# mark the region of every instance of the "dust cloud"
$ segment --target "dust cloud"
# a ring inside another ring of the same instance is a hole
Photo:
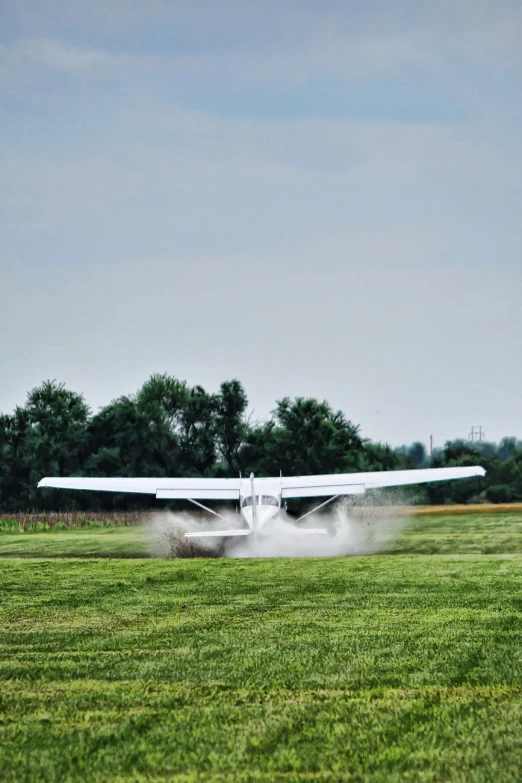
[[[398,536],[406,524],[407,516],[402,510],[388,506],[359,507],[347,498],[336,502],[329,511],[308,516],[305,523],[295,523],[294,519],[283,510],[258,533],[246,536],[207,538],[184,538],[185,533],[206,530],[222,530],[243,528],[243,519],[233,512],[225,512],[223,519],[210,519],[206,516],[188,513],[158,512],[152,513],[148,524],[151,555],[156,557],[179,558],[209,557],[248,558],[279,557],[336,557],[375,553],[384,550],[391,541]],[[326,528],[326,534],[308,533],[311,528]]]

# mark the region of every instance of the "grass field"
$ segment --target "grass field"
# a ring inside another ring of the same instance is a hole
[[[522,777],[522,514],[415,518],[383,555],[324,560],[155,560],[146,558],[147,542],[143,529],[135,527],[0,533],[0,780],[5,781],[433,781],[520,781]]]

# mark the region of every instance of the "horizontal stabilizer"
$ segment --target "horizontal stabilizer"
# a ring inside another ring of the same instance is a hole
[[[184,537],[186,538],[207,537],[220,537],[241,536],[250,535],[252,531],[248,529],[239,529],[235,530],[206,531],[186,533]]]

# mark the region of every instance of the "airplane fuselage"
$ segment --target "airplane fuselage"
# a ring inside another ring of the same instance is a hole
[[[279,513],[281,506],[281,488],[273,481],[269,482],[265,479],[255,480],[252,474],[249,481],[248,490],[240,493],[240,512],[250,531],[255,532],[262,530],[268,521],[273,518]]]
[[[274,518],[280,512],[280,498],[273,496],[248,496],[241,499],[242,503],[239,511],[251,531],[260,531],[270,519]],[[251,501],[253,497],[255,498],[255,503]]]

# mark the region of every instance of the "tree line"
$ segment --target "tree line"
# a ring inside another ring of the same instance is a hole
[[[417,468],[429,465],[429,459],[422,442],[396,448],[362,438],[359,429],[340,411],[334,411],[327,402],[309,398],[281,399],[266,422],[251,421],[246,415],[248,400],[242,384],[237,380],[223,382],[215,394],[166,374],[151,376],[135,394],[120,397],[93,414],[83,396],[54,381],[47,381],[29,392],[26,402],[11,414],[0,415],[0,511],[135,508],[149,506],[150,499],[137,496],[63,492],[35,489],[43,476],[208,476],[267,475],[294,475]],[[434,455],[433,466],[483,465],[488,471],[487,481],[475,479],[431,485],[409,491],[412,502],[434,503],[482,501],[505,502],[522,499],[522,441],[505,437],[500,444],[471,444],[460,441],[449,442]]]

